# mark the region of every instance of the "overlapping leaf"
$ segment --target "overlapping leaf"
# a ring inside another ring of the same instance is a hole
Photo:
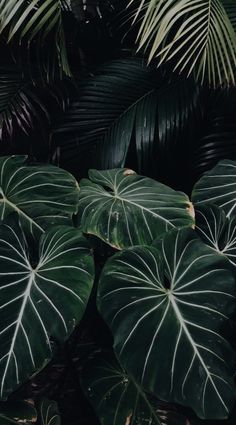
[[[98,356],[89,362],[83,372],[83,377],[82,382],[86,395],[93,406],[100,420],[103,425],[122,425],[128,423],[143,425],[147,423],[151,425],[162,425],[160,418],[144,392],[127,374],[121,367],[113,355],[108,355]]]
[[[109,244],[119,249],[133,245],[144,244],[151,244],[154,239],[163,233],[175,227],[192,226],[194,223],[193,214],[188,196],[181,192],[177,192],[170,188],[149,178],[137,175],[131,170],[119,169],[104,171],[90,170],[89,174],[90,180],[86,179],[82,179],[80,183],[80,191],[78,220],[82,228],[85,233],[94,234]]]
[[[125,166],[129,149],[133,149],[137,157],[138,170],[145,174],[150,174],[150,168],[155,171],[157,167],[157,160],[168,157],[167,153],[172,149],[175,143],[182,142],[182,135],[188,123],[193,121],[194,113],[197,108],[199,96],[199,89],[191,79],[186,80],[179,78],[170,81],[164,74],[153,67],[147,67],[145,60],[134,58],[110,61],[97,70],[94,75],[79,83],[79,93],[66,112],[55,129],[54,136],[55,143],[60,147],[62,163],[73,164],[78,168],[78,160],[81,169],[96,168],[103,169],[121,167]]]
[[[205,206],[199,207],[195,209],[196,215],[196,229],[203,241],[218,252],[225,255],[234,266],[236,266],[236,217],[228,218],[222,209],[214,205]]]
[[[25,237],[20,227],[11,224],[11,217],[8,224],[0,224],[0,369],[0,398],[4,399],[23,382],[33,374],[46,365],[51,358],[55,347],[55,342],[60,343],[68,337],[80,320],[85,310],[93,281],[93,260],[87,243],[79,231],[69,226],[56,226],[42,235],[39,245],[35,244],[34,250],[28,248]]]
[[[99,286],[98,305],[101,313],[113,332],[115,350],[124,367],[145,389],[160,398],[189,406],[194,409],[199,417],[217,419],[228,417],[233,404],[235,391],[233,365],[234,353],[222,334],[222,328],[235,309],[235,282],[225,258],[204,244],[191,229],[175,229],[165,235],[164,240],[155,242],[155,247],[134,247],[117,254],[108,261],[102,273]]]
[[[56,53],[59,64],[59,68],[63,70],[66,75],[70,75],[70,71],[65,43],[65,37],[62,19],[62,2],[59,0],[34,0],[30,1],[24,0],[2,0],[0,10],[0,33],[7,30],[8,38],[8,42],[15,38],[19,39],[19,44],[21,44],[22,40],[26,40],[29,48],[29,46],[35,38],[40,37],[39,49],[45,48],[45,43],[48,39],[48,34],[53,34],[54,38],[54,48],[55,52],[52,51],[52,55]]]
[[[65,224],[70,223],[72,215],[77,212],[78,198],[78,186],[74,177],[67,172],[54,166],[48,165],[39,166],[35,165],[27,165],[27,156],[14,156],[10,157],[0,157],[0,218],[4,219],[9,213],[18,212],[23,227],[28,230],[34,235],[42,232],[48,225]]]
[[[34,93],[27,80],[18,69],[16,70],[9,67],[1,67],[0,70],[0,140],[4,139],[3,133],[11,137],[15,129],[20,127],[27,135],[33,126],[35,120],[39,121],[46,118],[48,121],[48,115],[44,106],[38,97]]]
[[[223,82],[236,84],[234,75],[236,66],[236,34],[229,18],[220,0],[167,0],[163,5],[163,1],[157,0],[140,0],[140,6],[137,11],[137,16],[144,11],[141,26],[139,32],[139,47],[145,46],[150,50],[149,55],[150,61],[153,57],[160,56],[160,63],[173,59],[174,63],[174,68],[181,72],[186,70],[188,74],[194,72],[202,83],[206,79],[211,84],[215,85],[225,83]],[[233,16],[232,9],[234,7],[234,15],[236,7],[232,5],[230,16]]]
[[[236,196],[235,198],[236,190],[236,162],[228,160],[222,160],[212,169],[208,172],[204,174],[202,178],[196,183],[193,189],[192,196],[193,203],[197,205],[212,203],[217,205],[223,209],[228,217],[233,217],[236,213]]]

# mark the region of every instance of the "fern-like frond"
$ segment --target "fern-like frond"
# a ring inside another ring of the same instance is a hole
[[[30,84],[20,71],[14,70],[11,68],[1,67],[0,70],[0,142],[5,138],[11,138],[16,130],[20,128],[27,135],[32,128],[35,120],[45,119],[49,118],[46,110],[42,102],[34,92]]]
[[[59,68],[65,75],[70,75],[70,68],[68,62],[64,31],[62,19],[62,11],[65,0],[36,0],[2,0],[0,10],[0,33],[6,32],[9,42],[16,37],[20,45],[24,41],[26,41],[29,47],[34,40],[40,38],[40,44],[38,44],[36,48],[47,49],[47,41],[50,34],[54,36],[54,47],[58,60]]]
[[[228,15],[221,0],[140,0],[140,5],[136,13],[136,19],[142,11],[143,17],[138,36],[139,48],[145,47],[149,52],[149,60],[157,57],[160,63],[171,60],[173,64],[174,69],[188,74],[195,73],[198,80],[202,83],[207,80],[209,84],[215,86],[225,84],[235,84],[236,56],[236,34],[232,24],[231,19],[235,19],[236,9],[236,3],[234,2],[230,5],[227,0],[229,15]],[[131,0],[131,4],[135,0]]]

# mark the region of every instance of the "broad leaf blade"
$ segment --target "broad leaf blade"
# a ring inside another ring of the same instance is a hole
[[[14,156],[10,157],[0,157],[0,218],[3,219],[10,213],[17,212],[23,227],[34,235],[42,233],[44,229],[50,225],[63,224],[70,224],[73,213],[77,213],[78,195],[79,192],[77,183],[73,176],[67,172],[54,166],[48,165],[39,166],[35,165],[27,165],[27,156]]]
[[[191,205],[187,196],[151,179],[135,174],[132,170],[120,169],[105,171],[90,170],[89,174],[90,180],[84,179],[80,182],[80,190],[78,219],[85,233],[94,234],[109,244],[119,249],[133,245],[144,244],[151,244],[156,237],[172,228],[177,227],[192,226],[194,222],[192,215]]]
[[[125,425],[123,424],[143,425],[147,424],[152,425],[188,425],[186,418],[178,412],[169,404],[163,403],[147,394],[143,390],[125,371],[118,362],[112,352],[107,353],[96,353],[93,359],[88,362],[83,370],[82,381],[83,388],[88,399],[94,408],[100,420],[103,425]]]
[[[68,226],[55,227],[45,233],[41,238],[39,244],[35,243],[34,250],[34,257],[29,257],[32,252],[32,246],[30,253],[24,235],[19,226],[8,223],[0,225],[0,275],[1,279],[0,290],[1,299],[0,304],[0,397],[3,399],[24,381],[48,363],[52,356],[55,341],[59,343],[65,340],[71,333],[82,317],[89,297],[93,281],[93,260],[87,242],[78,230]]]
[[[203,240],[206,244],[227,257],[231,264],[236,265],[236,217],[228,218],[222,209],[214,205],[209,205],[207,206],[200,206],[195,209],[196,215],[196,229],[198,233]]]
[[[228,160],[222,160],[211,170],[203,175],[203,176],[195,185],[193,189],[192,196],[192,201],[197,205],[212,203],[217,205],[223,209],[228,217],[235,216],[236,212],[236,201],[235,197],[236,189],[236,162]]]
[[[235,392],[232,365],[234,353],[221,333],[222,328],[235,309],[235,282],[226,260],[203,243],[191,229],[174,229],[164,237],[163,241],[156,242],[156,247],[134,247],[117,254],[107,262],[101,276],[98,298],[98,308],[113,332],[115,350],[124,367],[143,387],[159,398],[188,406],[195,410],[199,417],[218,419],[227,417],[232,406]]]

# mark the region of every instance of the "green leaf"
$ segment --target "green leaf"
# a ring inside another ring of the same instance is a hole
[[[140,0],[140,7],[136,14],[136,19],[142,11],[141,24],[138,39],[140,48],[144,46],[149,50],[149,60],[156,57],[160,58],[159,63],[174,60],[174,69],[180,72],[195,73],[202,84],[205,79],[210,84],[214,86],[225,83],[230,84],[235,84],[236,50],[236,34],[228,16],[221,1],[217,0],[167,0],[163,6],[163,1],[157,0]]]
[[[79,93],[64,114],[54,131],[54,141],[60,147],[61,161],[69,167],[73,163],[76,169],[82,169],[94,168],[103,169],[124,167],[130,150],[136,153],[139,172],[150,175],[151,170],[157,171],[157,162],[167,157],[169,152],[175,144],[182,141],[184,131],[189,124],[193,122],[199,99],[199,89],[192,79],[168,78],[162,72],[151,66],[147,67],[145,59],[131,58],[110,61],[96,71],[91,77],[79,82]]]
[[[9,157],[0,157],[0,218],[3,219],[9,214],[13,212],[17,212],[23,227],[34,235],[42,233],[49,225],[64,224],[71,224],[72,214],[77,212],[78,198],[79,189],[76,181],[73,176],[64,170],[58,168],[51,165],[27,165],[27,156],[13,156]]]
[[[39,418],[39,424],[37,425],[61,425],[61,420],[59,412],[57,403],[55,401],[49,400],[45,398],[40,401],[40,402],[38,406]]]
[[[16,129],[20,128],[26,134],[28,134],[32,128],[35,121],[38,122],[43,119],[49,120],[48,114],[42,102],[34,92],[33,86],[29,83],[29,79],[25,77],[19,69],[12,69],[12,67],[0,67],[0,140],[4,139],[5,134],[11,137]]]
[[[202,178],[196,183],[193,189],[192,196],[192,201],[197,205],[212,203],[217,205],[223,209],[228,217],[235,216],[236,201],[235,197],[236,191],[236,162],[228,160],[222,160],[212,169],[208,172],[204,174]]]
[[[175,229],[165,235],[163,241],[159,240],[151,247],[133,247],[120,253],[109,259],[103,270],[99,284],[98,305],[100,312],[113,333],[115,350],[123,366],[143,388],[163,400],[170,401],[191,407],[199,417],[209,419],[227,418],[235,398],[234,375],[234,366],[235,354],[221,332],[235,310],[235,282],[225,258],[212,250],[201,241],[192,229],[184,229]]]
[[[10,400],[12,401],[0,402],[0,421],[1,425],[10,425],[14,424],[17,425],[21,424],[30,425],[36,422],[37,414],[36,410],[32,404],[28,402],[24,401]]]
[[[19,46],[22,42],[22,40],[27,40],[28,48],[35,38],[40,38],[40,42],[36,47],[42,50],[46,48],[45,45],[48,40],[48,35],[51,34],[54,39],[54,53],[52,50],[52,57],[56,52],[59,68],[67,75],[71,75],[67,56],[67,52],[65,44],[65,37],[62,19],[62,15],[61,0],[33,0],[29,2],[25,0],[2,0],[0,11],[0,34],[6,31],[8,35],[8,42],[15,38],[18,39]]]
[[[161,402],[147,394],[125,371],[118,362],[113,353],[96,353],[94,358],[88,362],[83,370],[82,381],[83,388],[88,399],[94,408],[100,420],[103,425],[122,425],[126,424],[141,425],[187,425],[186,419],[181,414],[174,411],[172,406]]]
[[[209,205],[207,206],[200,206],[195,210],[196,214],[196,229],[198,233],[205,243],[212,248],[218,252],[226,256],[232,265],[236,266],[236,217],[228,218],[222,209],[214,205]]]
[[[93,261],[88,244],[80,231],[69,226],[55,226],[41,236],[40,241],[29,248],[24,234],[12,216],[6,223],[0,225],[0,275],[1,279],[0,290],[0,398],[4,399],[23,382],[36,372],[47,364],[52,357],[55,344],[65,341],[79,322],[85,310],[92,286],[94,273]]]
[[[106,171],[90,170],[89,174],[90,180],[86,179],[82,179],[80,183],[80,191],[78,220],[81,225],[84,232],[95,235],[112,246],[119,249],[130,246],[140,244],[151,244],[154,239],[165,232],[175,227],[191,226],[194,222],[192,215],[191,204],[187,196],[181,192],[177,192],[167,186],[149,178],[137,175],[134,171],[126,169],[116,169]]]

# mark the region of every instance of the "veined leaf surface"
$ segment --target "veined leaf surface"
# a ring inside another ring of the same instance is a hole
[[[64,224],[69,224],[73,213],[76,213],[78,201],[78,186],[74,177],[64,170],[51,165],[35,166],[37,165],[27,165],[27,156],[0,157],[0,219],[4,219],[9,213],[18,212],[21,223],[26,230],[31,232],[33,235],[42,233],[45,228],[49,225]]]
[[[39,416],[39,425],[61,425],[61,420],[59,412],[57,403],[54,401],[45,398],[40,401],[38,408]]]
[[[179,413],[175,412],[170,404],[163,403],[147,394],[125,371],[118,362],[113,353],[96,353],[94,358],[90,360],[83,370],[82,380],[82,384],[87,397],[93,406],[100,420],[103,425],[122,425],[126,424],[133,425],[188,425],[186,418]]]
[[[117,254],[108,261],[101,275],[98,298],[98,308],[113,332],[115,350],[123,366],[143,388],[163,400],[179,403],[192,408],[200,418],[218,419],[227,417],[234,401],[235,393],[232,363],[235,356],[230,346],[221,333],[222,328],[235,309],[235,282],[225,258],[206,246],[191,229],[175,229],[165,235],[162,241],[155,242],[155,247],[134,247]]]
[[[80,185],[79,211],[78,220],[81,225],[84,232],[96,235],[104,241],[113,246],[119,249],[140,244],[151,244],[154,239],[165,232],[175,227],[192,226],[194,221],[191,208],[191,204],[188,198],[184,193],[175,191],[167,186],[149,178],[138,175],[131,170],[121,169],[115,169],[106,171],[90,170],[89,174],[90,180],[86,179],[81,180]]]
[[[196,205],[207,204],[209,203],[217,205],[223,209],[228,217],[236,215],[236,162],[229,160],[222,160],[211,170],[203,175],[203,176],[195,185],[192,194],[192,200]]]
[[[122,425],[126,424],[143,425],[147,424],[152,425],[162,425],[162,424],[155,409],[149,401],[144,391],[133,381],[119,364],[113,355],[107,353],[102,355],[98,355],[88,363],[83,372],[82,383],[87,397],[94,408],[100,420],[103,425]]]
[[[30,257],[29,249],[22,231],[19,226],[7,224],[0,224],[0,381],[0,398],[4,399],[24,381],[48,363],[52,356],[55,342],[62,342],[68,337],[80,320],[85,310],[93,282],[93,260],[87,242],[78,230],[68,226],[54,227],[42,235],[38,246],[34,246],[35,258]]]
[[[236,217],[228,218],[222,209],[214,205],[209,206],[199,206],[196,210],[196,229],[198,233],[205,243],[220,253],[226,256],[231,263],[236,267]]]

